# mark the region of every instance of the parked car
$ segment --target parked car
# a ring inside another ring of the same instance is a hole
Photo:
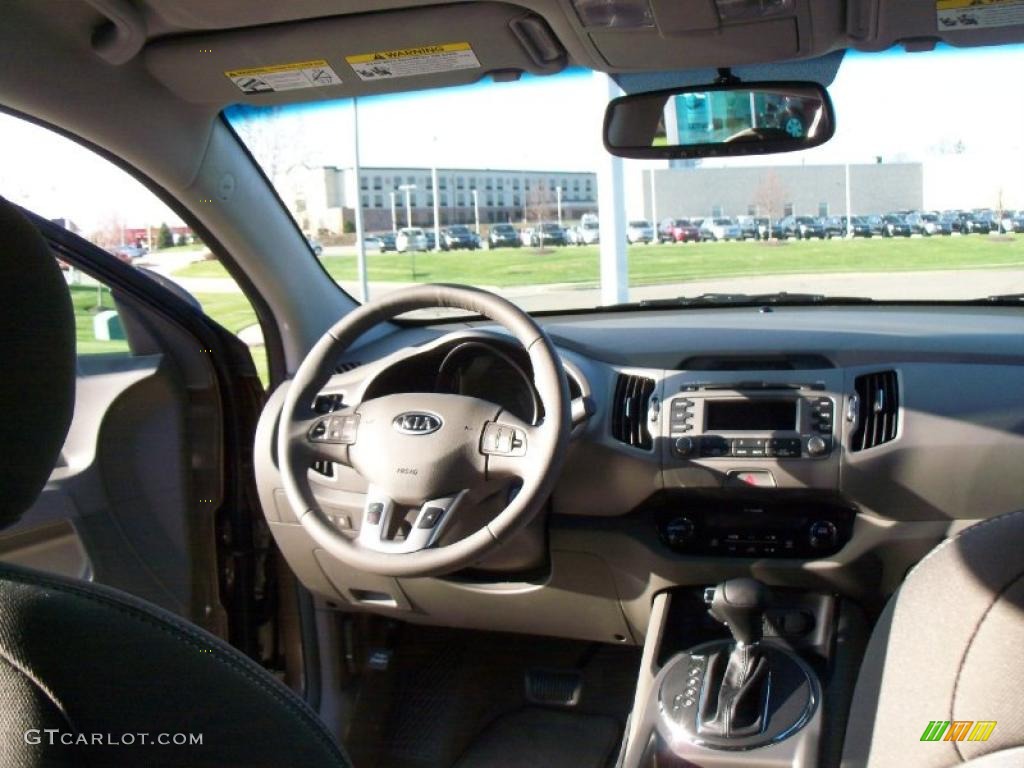
[[[1024,233],[1024,210],[1017,213],[1013,220],[1013,231],[1016,233]]]
[[[627,240],[630,244],[641,243],[650,243],[654,238],[654,230],[650,222],[645,220],[635,220],[629,222],[627,230]]]
[[[315,238],[307,236],[306,239],[309,246],[316,256],[321,256],[323,252],[323,248],[322,244],[318,242]]]
[[[960,234],[962,231],[963,223],[962,214],[957,211],[946,211],[938,216],[938,233],[947,236],[954,234]]]
[[[404,253],[410,251],[425,251],[429,248],[427,235],[423,229],[414,227],[412,228],[404,228],[399,231],[396,237],[396,250],[400,253]]]
[[[701,242],[700,228],[697,223],[689,219],[681,218],[666,218],[659,224],[657,235],[659,243],[672,242]]]
[[[1018,212],[1011,210],[1003,210],[997,214],[996,219],[999,226],[998,232],[1001,234],[1006,234],[1014,232],[1014,222]]]
[[[489,248],[511,247],[520,248],[522,244],[519,233],[511,224],[493,224],[489,231],[487,240]]]
[[[474,232],[468,227],[464,225],[453,225],[441,229],[441,247],[444,251],[461,249],[470,250],[474,250],[478,247],[479,242]]]
[[[380,252],[397,251],[396,238],[396,233],[392,232],[383,232],[375,234],[380,242]]]
[[[119,245],[111,247],[110,252],[124,262],[129,263],[139,258],[147,253],[147,249],[138,245]]]
[[[825,228],[826,237],[830,239],[835,237],[842,238],[848,235],[847,216],[832,216],[820,220]]]
[[[912,228],[906,219],[906,215],[893,213],[882,216],[882,237],[910,237],[913,233]]]
[[[754,220],[758,239],[763,240],[769,240],[769,235],[774,236],[774,226],[768,217],[755,217]]]
[[[701,239],[705,240],[720,241],[733,240],[737,241],[743,238],[740,228],[733,219],[720,217],[718,218],[708,218],[704,219],[700,226]]]
[[[736,222],[740,229],[741,239],[759,239],[760,235],[757,220],[751,216],[744,216],[742,217],[737,217]]]
[[[973,219],[976,232],[988,234],[991,233],[999,233],[1001,225],[998,216],[995,212],[986,209],[976,212]]]
[[[826,239],[826,228],[820,220],[809,216],[788,216],[779,221],[779,236],[783,239],[791,237],[797,239],[806,239],[814,237]]]
[[[591,214],[585,214],[578,225],[572,229],[571,233],[567,231],[567,242],[577,245],[594,245],[600,243],[600,231],[599,222],[596,216]]]
[[[989,234],[992,230],[992,222],[981,213],[975,212],[964,212],[961,214],[962,228],[962,233],[967,234]]]
[[[568,244],[568,241],[565,229],[556,223],[548,222],[542,224],[531,232],[530,245],[534,247],[542,247],[546,245],[554,245],[563,246]]]
[[[882,218],[876,215],[854,216],[852,224],[853,237],[869,238],[882,235],[883,223]]]
[[[940,233],[939,220],[939,216],[934,213],[929,213],[911,212],[905,216],[905,220],[910,227],[912,234],[919,234],[923,236],[929,236]]]
[[[426,239],[426,250],[431,251],[435,250],[436,246],[436,237],[434,229],[429,228],[424,230],[424,234]]]

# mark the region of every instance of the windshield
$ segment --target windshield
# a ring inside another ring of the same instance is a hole
[[[962,100],[998,72],[1018,71],[1024,58],[1022,45],[919,53],[847,54],[829,90],[838,116],[835,139],[818,148],[789,154],[728,159],[642,161],[610,159],[601,144],[601,126],[610,88],[605,75],[573,69],[554,76],[359,99],[357,112],[350,100],[277,107],[237,106],[225,115],[262,166],[302,230],[321,245],[316,256],[342,288],[358,298],[356,224],[364,231],[369,298],[414,282],[462,282],[498,291],[530,311],[592,307],[607,303],[715,294],[812,294],[892,300],[969,299],[1024,290],[1024,225],[1004,212],[1024,209],[1024,100],[1004,94]],[[408,228],[428,245],[395,249],[379,236]],[[473,236],[456,244],[439,236],[450,226],[466,227]],[[611,277],[601,267],[618,263],[627,267]],[[619,291],[601,290],[609,279],[618,280]],[[738,226],[754,218],[764,226]],[[353,152],[357,124],[359,157]],[[461,250],[480,250],[469,259]]]

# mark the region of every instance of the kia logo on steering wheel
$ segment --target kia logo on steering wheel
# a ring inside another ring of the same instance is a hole
[[[425,435],[439,430],[443,423],[440,417],[430,413],[415,411],[401,413],[393,419],[393,425],[396,430],[402,433],[412,435]]]

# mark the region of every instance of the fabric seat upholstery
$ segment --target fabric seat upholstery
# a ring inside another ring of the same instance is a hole
[[[877,768],[948,768],[992,754],[992,766],[1001,764],[994,753],[1013,756],[1012,749],[1024,746],[1024,511],[997,517],[973,526],[938,546],[914,568],[884,610],[868,644],[854,696],[844,745],[843,766]],[[932,721],[997,721],[988,741],[920,741],[927,725]]]

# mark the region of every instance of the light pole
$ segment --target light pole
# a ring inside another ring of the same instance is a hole
[[[396,193],[392,190],[390,193],[389,191],[392,225],[392,233],[397,234],[396,202]]]
[[[474,188],[471,191],[473,202],[474,211],[475,231],[478,236],[480,233],[479,209],[478,198],[478,190]]]
[[[412,227],[411,208],[411,200],[410,193],[416,189],[416,184],[404,184],[399,186],[399,189],[405,193],[405,203],[407,227]]]
[[[433,199],[433,225],[435,241],[434,249],[435,253],[441,250],[441,244],[439,218],[439,214],[440,196],[438,186],[438,176],[436,164],[432,168],[432,174],[431,178]]]
[[[562,225],[562,188],[560,184],[556,189],[557,218],[558,226],[561,227]]]
[[[367,269],[363,227],[363,210],[360,179],[361,175],[359,141],[359,123],[357,98],[354,97],[352,101],[354,172],[357,188],[355,204],[355,218],[357,269],[360,297],[363,303],[369,300],[368,274]]]

